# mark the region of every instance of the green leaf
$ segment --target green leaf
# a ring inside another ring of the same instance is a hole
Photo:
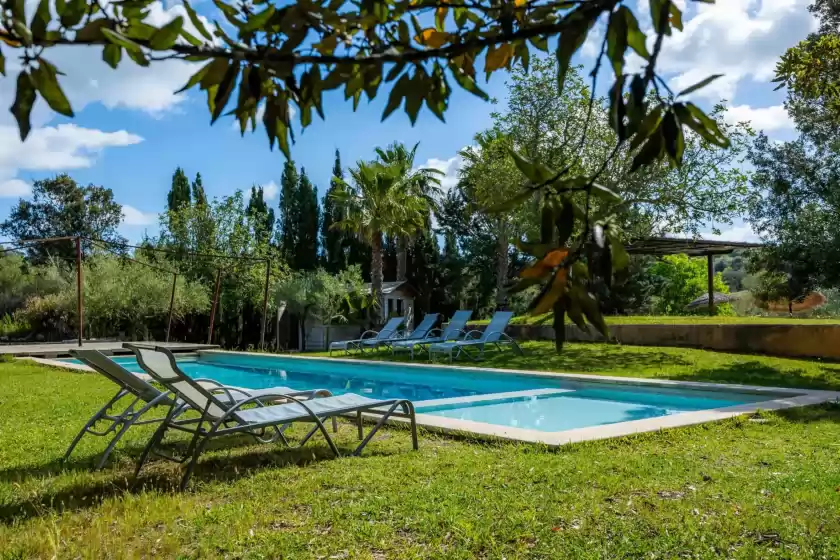
[[[30,116],[33,105],[36,99],[36,92],[30,76],[26,70],[22,70],[18,76],[16,86],[16,96],[10,110],[17,122],[21,141],[26,139],[31,129],[30,120]]]
[[[610,251],[612,262],[612,266],[614,270],[622,270],[629,266],[630,258],[623,244],[615,235],[610,235],[609,238],[611,251]]]
[[[543,258],[549,251],[559,248],[558,244],[552,243],[534,243],[524,242],[518,239],[514,240],[514,245],[521,251],[539,259]]]
[[[484,210],[488,213],[501,213],[515,208],[525,201],[534,198],[534,192],[530,190],[524,190],[507,200],[489,207]]]
[[[664,144],[661,132],[658,130],[650,136],[646,140],[638,154],[634,158],[631,168],[631,172],[636,170],[645,165],[649,164],[661,156]]]
[[[604,200],[615,203],[618,203],[622,201],[622,197],[614,191],[607,187],[597,183],[592,183],[592,194]]]
[[[624,54],[628,45],[628,33],[627,20],[625,14],[620,9],[610,15],[606,37],[607,39],[607,55],[611,62],[617,79],[622,75],[624,66]],[[622,5],[623,9],[629,11]]]
[[[401,105],[406,91],[410,86],[410,80],[407,74],[403,74],[391,90],[388,101],[382,116],[382,122],[394,111]]]
[[[126,52],[131,60],[135,62],[138,66],[145,67],[149,66],[149,61],[148,59],[142,50],[128,50],[127,48]]]
[[[638,21],[632,11],[622,5],[618,11],[623,13],[625,17],[627,30],[627,43],[638,55],[646,60],[650,59],[650,55],[646,45],[646,35],[640,29]]]
[[[201,89],[206,91],[210,87],[218,84],[223,78],[227,71],[230,64],[229,60],[225,58],[217,58],[205,65],[206,71],[200,81]]]
[[[200,83],[206,74],[210,65],[208,64],[198,70],[197,72],[193,74],[185,85],[174,93],[178,94],[188,90],[193,87],[197,84]]]
[[[664,140],[666,151],[674,164],[678,165],[681,163],[684,149],[684,138],[682,129],[676,116],[672,110],[665,114],[662,124],[662,133]]]
[[[183,5],[192,24],[207,41],[212,42],[213,38],[195,11],[191,6],[187,0],[183,0]]]
[[[719,78],[723,76],[723,74],[715,74],[706,78],[683,90],[677,94],[677,98],[678,97],[689,94],[708,85]]]
[[[623,142],[627,136],[627,129],[625,121],[626,111],[625,102],[623,94],[625,75],[619,74],[609,92],[610,99],[609,114],[610,125],[617,134],[620,142]]]
[[[55,67],[50,63],[43,59],[39,59],[39,65],[32,73],[32,81],[40,94],[47,102],[51,109],[65,116],[70,117],[74,116],[71,106],[60,86],[57,80],[57,72]]]
[[[129,52],[135,51],[136,52],[142,52],[142,47],[138,44],[117,32],[106,28],[102,28],[101,31],[105,38],[111,43],[126,49]]]
[[[183,18],[179,16],[155,32],[150,41],[150,47],[155,50],[166,50],[172,47],[180,34],[183,26]]]
[[[556,214],[555,223],[558,233],[558,244],[562,246],[566,245],[573,232],[575,224],[575,219],[574,206],[572,202],[567,199],[563,204],[560,212]]]
[[[531,183],[540,183],[540,177],[533,163],[528,159],[522,155],[514,148],[510,148],[509,152],[517,167],[528,179]]]
[[[707,141],[722,148],[728,148],[730,145],[730,141],[720,129],[716,121],[707,116],[699,107],[690,102],[685,104],[675,103],[673,108],[682,123],[686,124]]]
[[[645,116],[639,124],[637,131],[630,144],[629,149],[634,151],[652,134],[659,128],[661,121],[663,109],[663,105],[657,105]]]
[[[33,37],[37,39],[43,39],[45,35],[47,26],[51,19],[50,6],[50,0],[40,0],[38,7],[33,17],[30,27]]]
[[[558,63],[558,73],[557,77],[558,89],[558,97],[562,92],[565,81],[565,77],[573,55],[583,44],[589,32],[595,21],[601,14],[600,10],[588,10],[585,6],[575,10],[563,19],[568,25],[560,35],[556,55]]]
[[[81,21],[87,10],[87,0],[71,0],[66,5],[64,10],[60,15],[60,22],[65,27],[72,27],[76,25]]]
[[[116,69],[121,59],[122,49],[120,46],[113,44],[109,44],[104,47],[102,59],[112,68]]]
[[[548,40],[544,37],[536,36],[529,38],[529,41],[534,47],[543,52],[548,52]]]
[[[671,0],[669,11],[670,11],[670,22],[672,26],[681,31],[683,30],[682,13],[681,11],[673,0]]]
[[[241,33],[245,34],[262,30],[277,11],[273,5],[269,5],[265,10],[256,14],[249,16],[245,24],[241,29]]]
[[[580,306],[574,299],[569,296],[563,299],[565,300],[565,306],[569,317],[578,328],[585,333],[589,334],[590,330],[588,325],[586,323]]]
[[[458,84],[461,88],[486,101],[489,100],[489,96],[482,90],[478,87],[474,77],[467,73],[453,61],[449,60],[449,69]]]
[[[574,286],[570,291],[570,298],[579,305],[583,313],[589,322],[605,337],[609,337],[609,330],[601,314],[597,301],[587,292],[581,286]]]
[[[239,62],[235,62],[230,65],[219,84],[214,100],[214,109],[212,113],[211,124],[213,124],[219,117],[227,104],[231,94],[236,84],[240,70],[240,66]]]
[[[0,75],[6,76],[5,63],[5,58],[3,54],[2,53],[2,49],[0,49]]]

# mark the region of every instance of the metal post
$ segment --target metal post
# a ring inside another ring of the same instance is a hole
[[[177,279],[177,273],[173,273],[173,278],[170,301],[166,334],[165,341],[168,343],[170,339],[170,335],[173,313]]]
[[[265,337],[267,321],[267,315],[269,291],[270,275],[271,267],[270,269],[271,262],[266,260],[265,282],[264,289],[264,295],[262,311],[261,331],[260,338],[260,349],[265,349]]]
[[[714,254],[707,254],[707,270],[708,292],[709,299],[708,303],[709,315],[712,316],[716,315],[714,296]]]
[[[83,289],[82,252],[81,236],[75,237],[76,249],[77,284],[77,307],[78,329],[78,345],[80,348],[83,344],[84,314]]]
[[[211,311],[209,329],[207,343],[208,345],[212,343],[212,339],[214,327],[214,323],[218,302],[219,297],[221,276],[222,270],[219,268],[216,276],[214,294]]]

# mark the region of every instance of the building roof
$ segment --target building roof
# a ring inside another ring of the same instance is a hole
[[[658,255],[685,254],[691,256],[700,256],[731,253],[737,249],[762,247],[761,243],[695,239],[690,239],[663,237],[653,237],[632,242],[625,247],[629,254]]]
[[[408,281],[404,280],[402,281],[395,281],[383,282],[382,287],[382,292],[384,295],[388,295],[399,289],[411,292],[412,294],[416,294],[416,290]],[[364,285],[366,292],[370,294],[372,290],[372,286],[371,283],[365,283]]]

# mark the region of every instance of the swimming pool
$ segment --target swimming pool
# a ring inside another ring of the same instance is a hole
[[[418,412],[432,426],[520,437],[535,432],[555,433],[618,424],[637,425],[646,420],[706,411],[736,411],[745,405],[755,405],[783,397],[796,397],[796,392],[783,393],[756,388],[729,389],[714,385],[706,389],[701,384],[649,383],[557,374],[543,374],[470,368],[300,357],[210,351],[178,360],[182,369],[191,377],[208,377],[225,384],[254,389],[281,385],[295,389],[327,389],[335,394],[351,392],[381,398],[401,397],[414,400]],[[117,361],[132,372],[143,372],[133,357],[116,357]]]

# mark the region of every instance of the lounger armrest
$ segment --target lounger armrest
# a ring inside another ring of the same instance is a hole
[[[443,331],[439,328],[434,328],[429,331],[424,338],[426,339],[433,338],[439,338],[443,335]]]
[[[360,335],[359,340],[364,340],[368,334],[369,335],[375,336],[374,337],[379,334],[379,331],[372,330],[368,330],[364,332],[363,332],[361,336]],[[367,337],[370,338],[369,336]]]
[[[474,335],[478,335],[476,336],[481,337],[483,331],[479,330],[471,330],[473,331],[466,332],[464,336],[463,340],[471,340],[470,336]]]

